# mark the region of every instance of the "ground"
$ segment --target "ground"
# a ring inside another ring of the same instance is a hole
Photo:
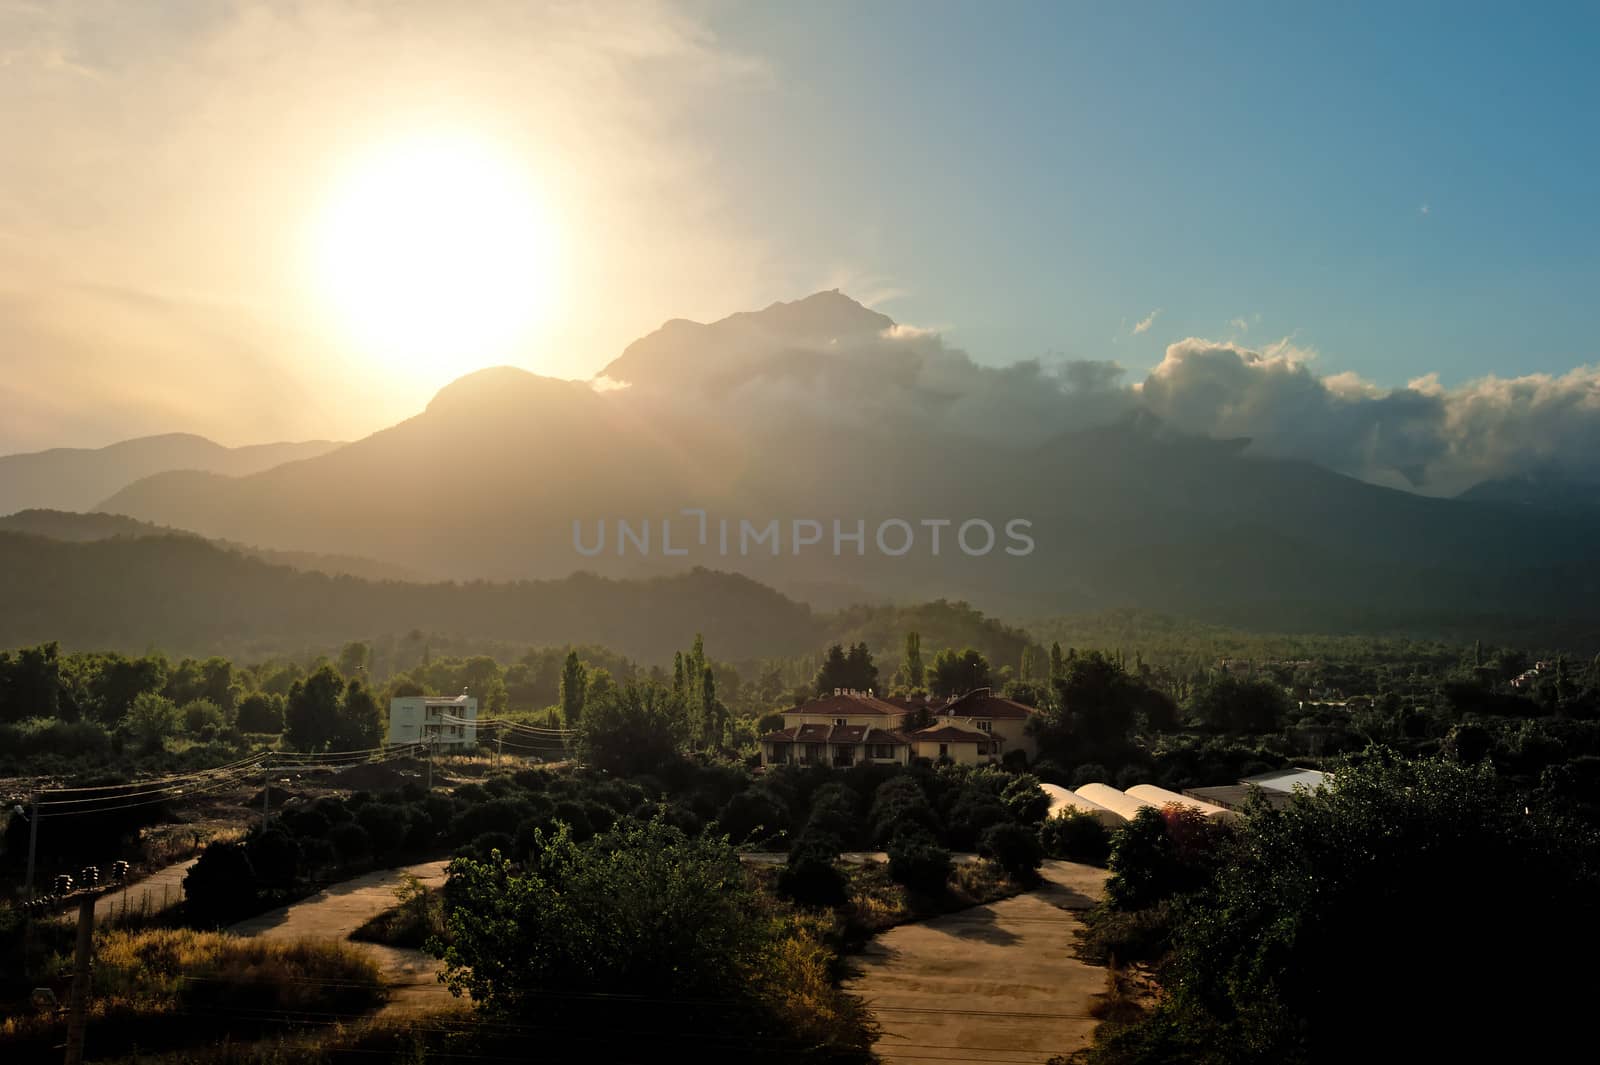
[[[395,890],[409,873],[430,888],[443,886],[447,861],[434,861],[396,869],[381,870],[335,884],[303,900],[236,924],[228,930],[238,935],[285,939],[320,939],[347,940],[348,935],[368,919],[396,905]],[[363,942],[350,944],[378,960],[391,996],[381,1015],[406,1014],[448,1008],[458,1002],[436,978],[440,962],[420,951]]]
[[[923,922],[900,926],[876,937],[853,961],[858,971],[844,986],[864,999],[876,1015],[882,1033],[873,1048],[887,1064],[925,1065],[931,1061],[1041,1062],[1088,1045],[1097,1022],[1088,1007],[1106,987],[1106,971],[1074,958],[1074,931],[1082,925],[1075,912],[1091,907],[1101,895],[1106,871],[1068,862],[1048,861],[1041,872],[1044,882],[1032,892]]]

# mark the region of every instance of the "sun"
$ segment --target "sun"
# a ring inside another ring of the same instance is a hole
[[[316,286],[352,341],[387,365],[433,378],[472,370],[494,361],[511,361],[549,309],[554,281],[555,235],[537,183],[509,154],[469,135],[433,134],[394,141],[364,156],[332,191],[315,233]]]

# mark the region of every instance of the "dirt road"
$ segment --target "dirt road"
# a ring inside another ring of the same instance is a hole
[[[876,1015],[882,1031],[874,1049],[889,1064],[920,1065],[939,1060],[1039,1063],[1087,1045],[1097,1022],[1088,1013],[1094,996],[1104,991],[1106,971],[1073,958],[1074,930],[1081,926],[1075,911],[1091,907],[1102,892],[1105,871],[1086,866],[1050,860],[1041,871],[1045,883],[1032,892],[924,922],[897,927],[877,937],[854,961],[860,972],[844,986],[864,999]]]
[[[435,861],[401,868],[377,871],[331,886],[308,898],[232,926],[229,930],[237,935],[287,939],[345,940],[363,922],[396,904],[394,892],[409,872],[431,888],[444,884],[447,861]],[[369,943],[352,943],[378,961],[390,990],[390,999],[381,1014],[408,1013],[447,1008],[459,1002],[436,979],[439,961],[419,951]]]

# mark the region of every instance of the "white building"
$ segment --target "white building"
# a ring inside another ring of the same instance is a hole
[[[389,744],[424,743],[440,748],[472,747],[476,744],[477,699],[464,693],[455,697],[435,696],[410,696],[391,699],[388,738]]]

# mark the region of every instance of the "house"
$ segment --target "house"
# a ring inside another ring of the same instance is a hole
[[[873,693],[838,688],[834,692],[783,712],[784,728],[760,737],[762,765],[794,764],[845,767],[861,763],[906,765],[916,757],[970,765],[999,760],[1007,750],[1022,749],[1031,757],[1036,748],[1024,729],[1027,719],[1037,711],[983,689],[946,702],[880,697]],[[926,719],[932,722],[919,730],[914,723]]]
[[[906,711],[868,692],[837,688],[834,692],[783,712],[784,728],[760,737],[762,765],[796,764],[847,767],[858,763],[907,765],[911,758],[909,738],[900,731]]]
[[[992,760],[994,748],[993,740],[987,733],[965,728],[953,722],[939,722],[932,726],[912,733],[907,737],[911,745],[913,757],[929,759],[935,761],[945,760],[962,765],[973,765]]]
[[[477,699],[464,692],[456,697],[434,696],[416,696],[398,697],[391,700],[387,742],[391,744],[422,743],[438,748],[458,748],[476,746]]]
[[[1027,727],[1029,721],[1040,712],[1036,708],[997,695],[988,687],[976,689],[949,701],[935,713],[935,723],[947,721],[989,736],[991,740],[989,757],[998,760],[1013,750],[1022,750],[1029,764],[1037,759],[1037,743]]]

